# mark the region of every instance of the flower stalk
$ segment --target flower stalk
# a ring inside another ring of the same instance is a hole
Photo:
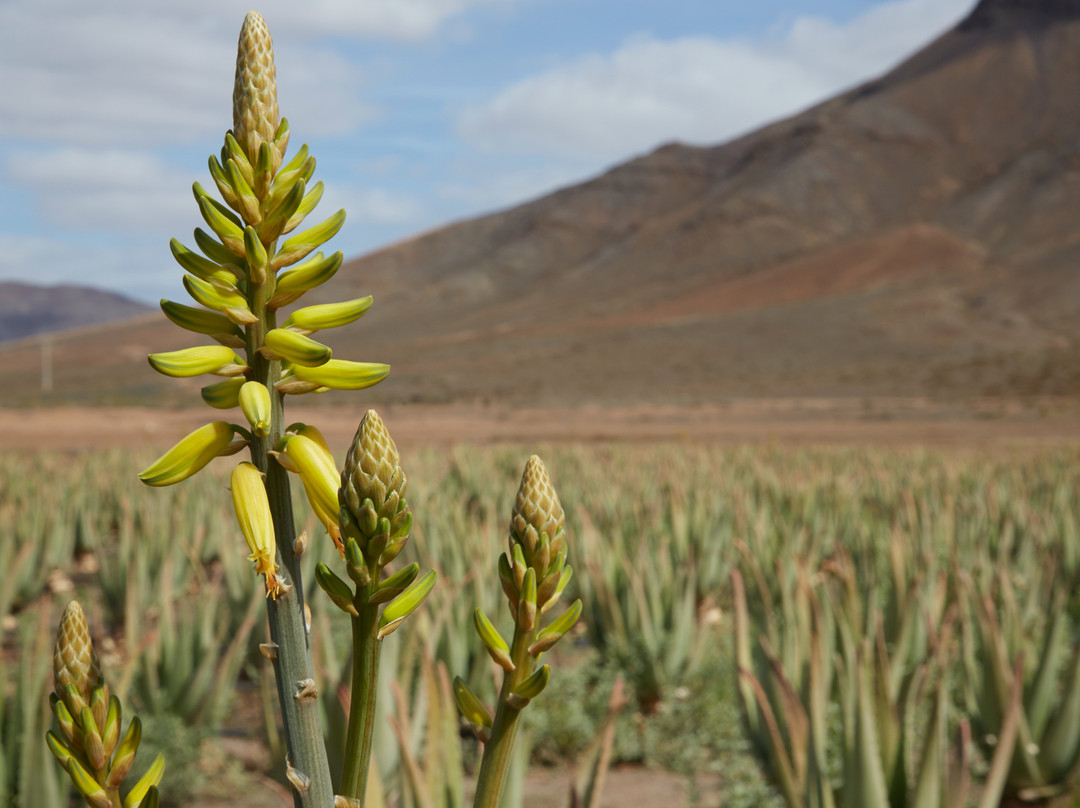
[[[290,236],[321,199],[322,183],[308,187],[316,164],[305,145],[285,164],[290,126],[279,116],[272,42],[263,18],[249,11],[239,37],[233,99],[233,123],[219,156],[209,158],[210,173],[222,203],[196,182],[192,190],[208,230],[196,229],[194,238],[201,255],[173,239],[172,253],[186,273],[183,285],[198,306],[162,301],[162,309],[173,323],[219,342],[150,356],[151,367],[168,376],[183,377],[212,374],[226,378],[203,389],[203,399],[216,410],[241,409],[241,424],[221,420],[195,431],[139,476],[149,485],[168,485],[197,473],[214,458],[248,448],[251,461],[239,464],[232,476],[233,502],[257,573],[265,578],[271,642],[266,649],[274,667],[288,758],[287,770],[297,806],[329,806],[335,798],[320,723],[305,613],[305,592],[299,562],[305,544],[297,542],[288,471],[300,471],[283,453],[290,438],[284,415],[284,396],[336,389],[362,389],[383,380],[390,368],[385,364],[335,361],[330,367],[331,349],[311,338],[313,331],[350,324],[366,311],[370,298],[321,307],[279,327],[278,310],[330,278],[341,264],[342,253],[298,263],[338,232],[345,218],[341,210],[322,223]],[[340,548],[335,512],[327,508],[318,514]],[[314,483],[302,474],[310,499]],[[337,470],[327,449],[325,467]]]
[[[363,418],[347,456],[338,495],[346,568],[357,589],[350,603],[342,596],[348,592],[348,585],[323,566],[317,581],[338,606],[352,615],[353,657],[352,690],[340,795],[361,802],[366,792],[374,729],[381,642],[421,605],[435,583],[434,570],[418,579],[419,565],[414,563],[389,576],[383,574],[408,542],[413,518],[404,495],[407,483],[397,448],[380,416],[372,409]]]
[[[381,645],[378,635],[378,605],[368,602],[376,587],[371,581],[358,590],[356,600],[362,603],[358,615],[352,617],[353,656],[351,702],[344,757],[342,779],[339,790],[342,795],[354,799],[361,799],[366,793],[372,747]]]
[[[477,782],[473,808],[496,808],[509,773],[521,712],[544,689],[551,675],[548,665],[537,666],[541,656],[571,629],[582,613],[580,599],[543,629],[540,618],[556,604],[572,575],[572,568],[566,565],[565,513],[542,461],[533,454],[526,465],[511,516],[508,552],[499,559],[499,578],[514,620],[514,635],[509,646],[479,607],[475,613],[475,627],[490,656],[505,672],[493,719],[460,677],[455,682],[455,697],[460,711],[477,736],[486,743]]]

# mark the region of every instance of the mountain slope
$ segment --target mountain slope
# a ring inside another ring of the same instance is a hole
[[[90,325],[137,316],[152,311],[148,306],[104,290],[71,285],[47,286],[10,282],[0,282],[0,342],[56,331]]]
[[[403,346],[388,357],[408,366],[416,344],[428,350],[427,365],[445,364],[467,374],[466,349],[497,364],[500,377],[516,384],[515,357],[535,356],[532,375],[553,399],[552,382],[565,372],[575,376],[571,396],[684,396],[750,393],[918,393],[938,388],[976,392],[1073,384],[1070,378],[1021,379],[1033,356],[1052,359],[1078,335],[1073,313],[1080,291],[1080,105],[1080,6],[1075,2],[1026,3],[1001,1],[982,3],[970,18],[887,75],[795,117],[716,148],[665,147],[586,183],[506,212],[448,228],[355,262],[346,284],[377,293],[371,320]],[[999,363],[1001,372],[970,379],[969,365]],[[435,371],[449,388],[466,382]]]
[[[368,400],[500,399],[521,403],[693,402],[742,395],[886,395],[1080,392],[1080,378],[1070,348],[1080,336],[1075,310],[1080,295],[1080,0],[984,0],[966,20],[886,75],[796,116],[712,149],[671,144],[587,182],[503,212],[446,227],[351,262],[309,302],[373,293],[377,302],[362,322],[328,338],[339,356],[392,362],[394,373]],[[157,395],[146,371],[115,359],[108,376],[114,389]],[[161,349],[185,344],[181,334],[149,326],[122,336],[128,348]],[[14,372],[15,357],[0,354],[0,372]]]

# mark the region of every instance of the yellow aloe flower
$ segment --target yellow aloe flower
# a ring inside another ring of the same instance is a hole
[[[251,463],[246,461],[239,464],[231,473],[230,486],[236,515],[246,542],[251,552],[249,559],[255,562],[256,572],[265,576],[267,594],[275,598],[283,589],[283,581],[277,573],[275,532],[268,499],[261,472]]]
[[[231,450],[234,431],[233,425],[223,421],[217,421],[205,425],[188,434],[150,466],[138,474],[140,480],[149,486],[162,486],[174,484],[188,478],[198,472],[216,457]]]
[[[313,510],[337,546],[339,553],[344,559],[344,546],[340,536],[338,490],[340,483],[340,475],[332,455],[317,439],[300,434],[286,437],[285,454],[300,476],[308,498]]]
[[[263,437],[269,434],[271,425],[271,411],[272,407],[270,393],[264,385],[256,381],[248,381],[241,385],[238,396],[238,402],[255,435]]]

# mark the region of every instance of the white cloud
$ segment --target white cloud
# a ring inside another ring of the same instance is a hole
[[[0,4],[0,74],[5,78],[0,93],[0,137],[94,144],[168,145],[221,134],[231,123],[231,88],[237,33],[249,5],[231,0],[207,0],[151,5],[135,0],[106,0],[102,2],[17,0]],[[270,26],[281,75],[279,94],[283,113],[308,134],[344,133],[370,118],[375,112],[361,101],[364,79],[360,68],[320,40],[328,37],[421,40],[435,35],[443,24],[476,5],[514,2],[510,0],[319,0],[307,3],[266,0],[261,9]]]
[[[188,20],[172,19],[163,25],[143,13],[124,14],[120,9],[88,5],[59,10],[50,4],[12,3],[0,7],[0,70],[6,78],[0,96],[0,136],[89,143],[148,141],[175,142],[205,131],[220,119],[212,110],[228,103],[228,97],[214,89],[222,84],[220,74],[230,75],[228,45]]]
[[[204,227],[191,191],[191,173],[168,164],[148,152],[84,149],[28,150],[11,155],[3,169],[9,185],[23,186],[41,215],[65,241],[0,233],[0,248],[7,251],[0,263],[0,277],[22,277],[22,268],[29,266],[45,268],[41,281],[54,281],[78,272],[99,285],[111,284],[143,297],[159,296],[163,283],[181,274],[168,257],[168,239],[174,235],[192,247],[190,233],[195,226]],[[380,243],[380,232],[388,230],[397,239],[416,228],[432,225],[431,213],[418,199],[388,187],[353,186],[331,181],[310,221],[312,225],[345,207],[349,217],[333,249],[366,250]],[[95,243],[102,238],[119,245],[111,249],[72,247],[71,243]],[[199,181],[213,196],[218,196],[211,179],[199,176]],[[152,274],[145,273],[148,266],[157,267]]]
[[[445,184],[439,190],[439,197],[451,203],[454,209],[459,211],[463,208],[470,211],[500,209],[577,182],[597,170],[594,162],[586,160],[564,159],[535,166],[507,166],[488,171],[478,166],[460,169],[459,173],[469,176],[468,181],[456,181]]]
[[[961,17],[970,7],[973,0],[900,0],[872,8],[850,22],[840,25],[818,17],[798,17],[779,37],[764,41],[721,40],[702,36],[663,41],[647,36],[628,41],[613,53],[589,56],[523,80],[503,91],[487,103],[464,111],[458,120],[458,133],[474,146],[490,151],[542,154],[612,160],[676,139],[692,143],[715,144],[773,120],[883,71]]]
[[[49,284],[66,281],[70,274],[70,267],[80,260],[81,248],[38,236],[0,232],[0,278],[25,282]]]
[[[114,289],[153,303],[160,295],[162,272],[146,273],[145,268],[158,264],[168,267],[159,254],[164,251],[140,248],[125,249],[115,245],[90,244],[31,235],[0,232],[0,279],[44,285],[66,283]]]
[[[405,225],[417,223],[423,219],[425,213],[424,206],[416,199],[406,194],[380,187],[348,187],[334,183],[326,185],[326,190],[317,210],[325,217],[343,207],[349,215],[342,231],[346,233],[354,226],[387,225]],[[320,214],[314,213],[312,219],[318,219]]]
[[[272,16],[295,29],[364,37],[378,37],[397,40],[420,40],[432,37],[446,21],[461,14],[473,6],[512,2],[512,0],[363,0],[311,0],[306,3],[286,2],[282,0],[274,0],[263,13],[269,22]]]
[[[784,50],[794,59],[805,64],[807,68],[840,86],[848,85],[883,72],[926,44],[936,35],[942,33],[961,19],[971,10],[974,0],[902,0],[875,5],[847,24],[839,25],[820,17],[804,16],[795,20],[783,44]]]
[[[194,222],[199,218],[191,189],[191,174],[167,165],[150,153],[69,148],[44,151],[23,151],[10,156],[5,166],[7,179],[25,187],[36,201],[42,216],[54,225],[82,231],[92,230],[129,233],[164,232],[184,221]]]

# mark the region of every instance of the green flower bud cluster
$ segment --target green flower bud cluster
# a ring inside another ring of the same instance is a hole
[[[527,463],[515,501],[510,522],[508,551],[500,557],[498,567],[499,577],[514,624],[514,643],[507,642],[480,608],[474,611],[474,625],[489,655],[507,673],[498,709],[520,710],[543,691],[551,677],[549,665],[533,668],[543,653],[553,647],[574,625],[581,615],[582,605],[579,599],[546,626],[540,626],[541,619],[558,601],[572,576],[572,568],[566,564],[565,514],[543,462],[534,454]],[[454,682],[455,699],[465,720],[482,741],[488,742],[496,720],[461,678]]]
[[[347,455],[337,494],[341,541],[347,574],[356,586],[355,591],[324,564],[317,565],[317,581],[333,602],[354,617],[365,604],[375,606],[386,604],[379,616],[377,638],[381,639],[394,631],[425,599],[434,585],[436,574],[433,569],[418,579],[419,565],[415,562],[384,578],[382,570],[402,552],[410,537],[412,516],[405,498],[406,479],[397,448],[380,416],[370,409],[362,419]]]
[[[162,299],[162,312],[179,327],[213,339],[216,343],[149,355],[150,366],[166,376],[182,378],[208,374],[224,378],[202,388],[202,399],[215,410],[240,409],[242,422],[217,421],[195,430],[139,475],[145,483],[156,486],[174,484],[196,473],[215,458],[252,446],[252,460],[264,473],[266,452],[276,449],[284,431],[281,419],[283,396],[371,387],[387,376],[389,365],[333,359],[331,348],[313,337],[319,332],[353,323],[371,307],[371,297],[299,308],[278,323],[278,312],[334,276],[343,261],[340,251],[326,257],[318,249],[341,229],[346,215],[343,209],[312,228],[299,228],[323,196],[323,183],[311,184],[316,163],[305,144],[286,162],[290,125],[279,115],[272,41],[261,15],[249,11],[239,38],[233,100],[233,129],[226,133],[220,154],[209,157],[209,170],[217,197],[196,181],[193,194],[206,227],[194,230],[194,250],[174,239],[171,253],[185,272],[183,283],[195,306]],[[248,524],[262,524],[263,499],[246,495],[237,501]],[[278,594],[275,563],[259,555],[258,568],[267,576],[268,593]],[[337,522],[337,504],[321,515],[324,523]],[[256,546],[268,543],[256,536]]]
[[[373,410],[369,410],[362,420],[346,458],[339,491],[340,518],[344,535],[353,540],[367,562],[383,566],[393,560],[407,544],[412,523],[412,515],[404,496],[407,483],[397,448],[380,416]]]
[[[66,606],[59,626],[54,653],[54,671],[55,693],[50,695],[50,703],[57,720],[58,732],[49,731],[46,735],[47,745],[71,779],[77,791],[91,808],[157,808],[159,798],[157,788],[164,770],[164,757],[160,755],[121,801],[119,789],[132,768],[141,737],[141,724],[137,716],[132,718],[125,733],[121,734],[122,721],[120,700],[110,693],[94,650],[83,609],[76,600]]]
[[[528,461],[515,501],[510,522],[508,553],[499,558],[499,574],[511,611],[526,630],[533,628],[537,609],[543,615],[556,603],[572,577],[572,568],[566,565],[565,514],[542,461],[534,454]]]
[[[331,508],[348,581],[320,562],[316,568],[316,581],[332,603],[351,616],[353,632],[353,658],[351,704],[338,800],[352,804],[366,793],[375,726],[378,674],[382,640],[402,626],[405,620],[425,601],[436,581],[434,569],[421,576],[419,564],[414,562],[394,571],[387,569],[407,545],[413,518],[405,499],[406,479],[398,450],[381,417],[371,409],[363,417],[349,449],[342,472],[338,474],[331,458],[299,429],[284,443],[285,462],[294,464],[303,479],[312,481],[319,501],[316,511],[329,521]]]

